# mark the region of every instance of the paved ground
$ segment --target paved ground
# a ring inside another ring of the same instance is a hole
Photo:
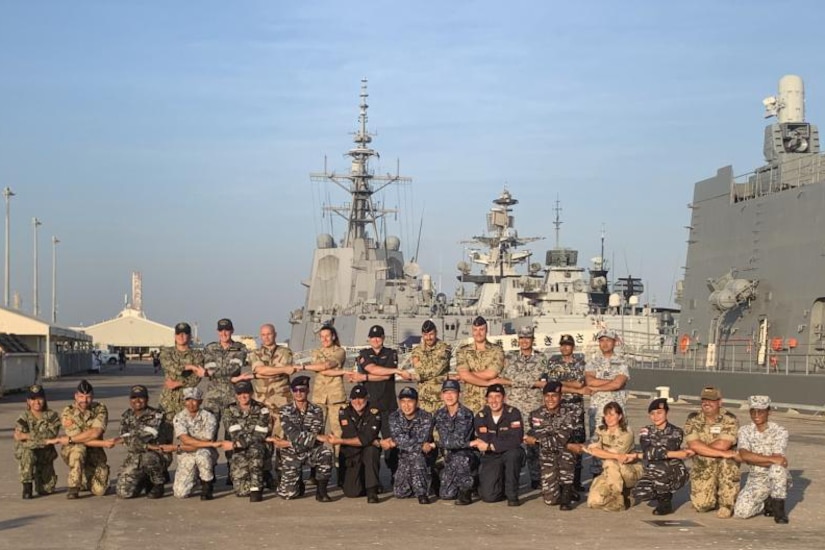
[[[789,498],[791,524],[779,527],[769,518],[760,517],[749,520],[719,520],[712,514],[696,514],[686,502],[688,493],[683,489],[676,497],[677,512],[662,526],[654,526],[650,507],[643,504],[618,514],[597,511],[581,506],[568,513],[543,504],[536,491],[527,491],[521,508],[508,508],[505,503],[489,504],[477,502],[466,508],[445,501],[422,507],[414,500],[398,500],[383,494],[381,505],[367,505],[364,499],[343,499],[337,487],[331,492],[335,503],[319,504],[312,497],[286,502],[266,493],[264,503],[254,505],[229,493],[219,480],[219,496],[212,502],[190,499],[181,501],[169,496],[157,501],[86,497],[74,502],[65,500],[66,467],[57,459],[59,494],[22,501],[12,449],[11,428],[18,412],[26,406],[22,394],[0,398],[0,548],[91,548],[114,549],[144,545],[160,548],[222,548],[240,544],[262,547],[338,548],[357,544],[371,548],[483,549],[488,548],[641,548],[788,549],[821,548],[825,530],[822,519],[825,508],[825,460],[825,419],[777,413],[774,418],[791,430],[790,461],[795,482]],[[157,397],[161,380],[147,365],[129,365],[124,372],[106,368],[103,374],[90,376],[99,397],[110,409],[109,433],[117,433],[119,415],[127,405],[126,395],[131,384],[146,383]],[[69,402],[79,377],[46,384],[52,408],[59,410]],[[636,398],[629,406],[630,422],[638,427],[646,418],[646,403]],[[671,415],[676,424],[682,424],[691,407],[674,405]],[[109,454],[114,476],[124,454],[121,447]],[[221,463],[218,474],[222,477],[226,470]],[[747,413],[736,411],[744,422]]]

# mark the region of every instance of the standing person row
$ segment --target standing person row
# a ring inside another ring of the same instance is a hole
[[[164,377],[164,384],[159,400],[159,405],[164,411],[168,422],[173,422],[174,418],[184,407],[183,391],[187,388],[197,387],[201,380],[206,374],[204,367],[204,357],[202,351],[193,349],[191,345],[192,331],[188,322],[178,322],[174,328],[174,346],[161,348],[159,355],[160,364]]]

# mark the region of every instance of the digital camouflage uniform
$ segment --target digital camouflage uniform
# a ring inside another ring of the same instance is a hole
[[[30,411],[25,411],[17,419],[15,423],[15,430],[28,434],[29,439],[25,441],[14,441],[14,455],[18,462],[19,475],[21,483],[33,483],[36,491],[41,495],[53,493],[56,484],[57,478],[54,468],[54,461],[57,457],[57,452],[54,445],[47,445],[43,441],[57,437],[60,429],[60,418],[55,410],[46,409],[42,411],[40,419]]]
[[[433,347],[426,346],[423,342],[413,348],[411,355],[412,364],[418,380],[417,386],[419,397],[419,406],[433,415],[441,405],[441,388],[449,373],[452,347],[439,339]]]
[[[623,464],[616,460],[602,460],[603,473],[594,479],[590,488],[587,500],[587,507],[609,511],[621,511],[626,509],[625,497],[629,494],[629,490],[635,486],[642,474],[642,466],[639,462]],[[596,440],[589,447],[595,447],[618,455],[628,453],[634,448],[634,435],[631,429],[624,430],[618,429],[614,432],[600,428],[596,432]]]
[[[146,446],[171,443],[171,426],[165,422],[164,412],[148,406],[139,416],[130,408],[122,414],[120,424],[120,436],[123,440],[127,451],[126,457],[120,469],[116,485],[116,493],[119,498],[131,498],[139,495],[147,479],[154,485],[163,485],[167,459],[166,455],[160,451],[148,450]]]
[[[60,452],[63,459],[69,468],[67,483],[68,489],[89,489],[94,495],[103,496],[106,492],[109,481],[109,468],[104,448],[88,447],[81,443],[71,443],[63,446]],[[66,406],[61,413],[61,422],[67,436],[74,437],[87,430],[95,428],[103,429],[104,433],[108,422],[108,411],[104,404],[92,402],[86,411],[82,411],[74,405]]]
[[[507,403],[522,411],[532,411],[542,407],[543,403],[542,389],[534,386],[542,377],[545,371],[546,360],[544,355],[534,350],[528,357],[524,355],[520,349],[506,354],[505,366],[500,376],[513,382],[507,389]],[[534,445],[522,445],[525,451],[531,483],[539,483],[541,476],[541,472],[538,447]]]
[[[323,414],[326,421],[326,427],[322,426],[323,433],[328,433],[340,438],[341,434],[341,428],[338,422],[339,412],[346,404],[347,397],[344,388],[343,378],[339,376],[325,376],[319,373],[314,376],[311,394],[311,401],[322,408]],[[346,361],[346,351],[338,345],[327,348],[318,348],[312,352],[312,364],[318,364],[330,361],[336,363],[336,368],[344,368]]]
[[[183,370],[186,365],[204,366],[204,359],[202,351],[190,349],[181,352],[174,346],[163,348],[160,352],[160,361],[165,379],[184,384],[176,389],[163,388],[159,398],[158,405],[165,413],[167,422],[172,423],[177,413],[184,409],[183,389],[189,387],[197,387],[201,380],[194,372]]]
[[[565,361],[564,355],[558,354],[553,355],[546,362],[545,369],[548,380],[555,380],[561,382],[576,382],[586,384],[585,373],[586,364],[584,354],[578,353],[573,353],[569,362]],[[563,391],[561,401],[561,409],[575,421],[575,427],[571,441],[575,443],[584,443],[586,440],[584,396],[580,394],[568,393]],[[577,454],[574,479],[575,488],[581,489],[582,456]]]
[[[734,459],[713,458],[696,455],[693,459],[693,463],[690,475],[691,481],[691,501],[696,511],[705,512],[712,510],[718,506],[733,510],[739,489],[740,477],[740,466]],[[723,407],[716,418],[709,420],[700,412],[693,412],[688,416],[684,431],[686,444],[696,439],[708,445],[717,439],[730,441],[736,444],[739,425],[737,418]]]
[[[308,402],[306,411],[302,412],[294,402],[281,408],[281,420],[284,432],[284,438],[290,442],[291,447],[279,450],[281,457],[281,478],[278,486],[277,493],[280,497],[287,499],[293,498],[299,495],[302,473],[302,468],[305,464],[315,469],[317,481],[330,480],[334,457],[332,449],[317,440],[317,436],[324,433],[325,418],[323,407]]]
[[[390,434],[399,451],[399,459],[398,468],[395,474],[393,490],[395,497],[402,498],[428,496],[431,480],[431,471],[425,454],[422,449],[422,445],[426,442],[432,442],[433,420],[432,414],[419,408],[412,419],[407,419],[400,409],[392,412],[389,417]]]
[[[177,466],[173,488],[173,495],[179,498],[184,498],[190,495],[198,478],[203,481],[208,482],[214,480],[214,469],[218,456],[217,450],[213,448],[201,448],[194,451],[180,451],[177,455]],[[214,415],[205,409],[199,409],[194,418],[187,409],[180,412],[174,418],[174,435],[180,444],[180,435],[187,435],[196,439],[207,441],[213,441],[217,438],[218,423]]]
[[[203,407],[213,413],[220,423],[222,414],[226,408],[235,403],[235,393],[231,378],[241,375],[246,359],[248,349],[241,343],[232,341],[229,347],[224,349],[219,342],[213,342],[207,345],[204,351],[204,365],[209,375],[209,383],[204,396]]]
[[[600,423],[605,405],[611,402],[616,402],[626,411],[627,391],[623,389],[614,391],[602,392],[595,392],[591,394],[588,410],[588,419],[590,438],[594,438],[597,427]],[[607,360],[600,351],[585,367],[585,372],[591,372],[597,379],[606,380],[613,379],[620,375],[630,377],[628,365],[623,358],[614,354]],[[597,457],[591,457],[590,471],[593,476],[597,476],[602,472],[601,462]]]
[[[566,448],[567,444],[571,442],[575,423],[571,416],[567,414],[560,408],[556,411],[552,411],[543,406],[531,412],[528,433],[538,440],[541,469],[541,486],[542,494],[545,504],[552,505],[560,503],[563,486],[568,485],[572,486],[574,479],[575,455]]]
[[[474,438],[474,417],[472,411],[460,403],[456,414],[451,416],[448,411],[446,406],[439,407],[434,416],[434,423],[435,431],[438,437],[438,448],[444,459],[444,467],[441,471],[441,479],[439,497],[443,499],[454,499],[460,491],[468,491],[472,489],[474,481],[473,476],[477,472],[479,460],[477,452],[468,445]]]
[[[744,487],[736,499],[734,510],[734,516],[738,518],[747,518],[763,513],[766,498],[785,500],[791,479],[788,468],[774,464],[768,467],[749,465],[749,473]],[[785,456],[787,452],[788,440],[788,433],[787,429],[769,421],[764,432],[759,432],[753,423],[741,427],[738,434],[738,447],[754,453],[767,456],[777,454]]]
[[[235,402],[225,409],[223,417],[223,422],[227,437],[233,444],[233,448],[230,463],[230,472],[233,482],[236,496],[247,496],[251,491],[263,491],[264,460],[267,455],[265,440],[269,433],[270,425],[269,410],[262,404],[250,399],[249,408],[245,411]]]
[[[255,378],[252,382],[254,390],[254,399],[269,408],[271,420],[273,423],[272,434],[282,438],[283,432],[280,423],[280,407],[292,402],[292,394],[289,387],[289,375],[284,374],[275,376]],[[247,359],[254,375],[259,366],[278,367],[293,365],[293,352],[285,346],[276,345],[270,348],[263,347],[249,352]]]
[[[485,344],[485,349],[480,351],[475,349],[475,342],[460,346],[457,351],[457,371],[467,370],[471,373],[475,373],[490,370],[500,373],[504,366],[504,352],[500,346],[487,340]],[[483,409],[486,404],[486,388],[462,382],[462,403],[475,413]]]
[[[642,501],[668,499],[678,490],[686,484],[689,478],[688,471],[682,459],[667,458],[667,452],[672,451],[677,451],[682,448],[683,436],[683,430],[668,422],[663,429],[659,430],[655,425],[646,426],[640,430],[640,446],[645,464],[642,476],[637,483],[632,493],[635,498]]]

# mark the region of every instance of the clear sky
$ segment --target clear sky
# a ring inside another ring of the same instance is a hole
[[[464,240],[483,231],[486,210],[505,185],[521,203],[515,208],[520,235],[548,237],[532,247],[540,259],[553,244],[552,205],[558,195],[563,207],[562,245],[578,248],[583,262],[598,254],[602,223],[614,276],[643,276],[657,305],[672,304],[672,289],[684,263],[692,186],[728,163],[741,175],[762,163],[762,98],[776,93],[776,82],[785,73],[805,78],[809,121],[825,124],[825,77],[821,52],[825,5],[817,1],[568,2],[220,1],[1,1],[0,6],[0,187],[11,186],[12,289],[31,313],[33,268],[32,216],[39,217],[40,310],[45,318],[51,311],[51,235],[58,236],[58,322],[65,325],[88,325],[113,317],[122,307],[133,269],[143,273],[144,309],[150,318],[170,325],[182,319],[200,323],[203,338],[210,338],[218,317],[231,316],[239,333],[256,332],[260,322],[275,321],[286,338],[288,312],[302,305],[316,235],[330,223],[320,215],[321,202],[344,200],[337,188],[310,183],[308,172],[322,170],[326,154],[331,169],[346,170],[345,152],[357,123],[360,78],[369,78],[370,128],[379,134],[372,144],[383,154],[376,173],[395,172],[396,159],[414,184],[383,196],[386,206],[406,209],[394,229],[408,255],[413,255],[419,220],[424,219],[419,263],[451,295]]]

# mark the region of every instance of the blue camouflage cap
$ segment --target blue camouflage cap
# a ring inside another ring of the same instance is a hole
[[[453,391],[460,392],[461,390],[459,381],[455,380],[448,379],[443,382],[442,387],[442,392],[449,391]]]

